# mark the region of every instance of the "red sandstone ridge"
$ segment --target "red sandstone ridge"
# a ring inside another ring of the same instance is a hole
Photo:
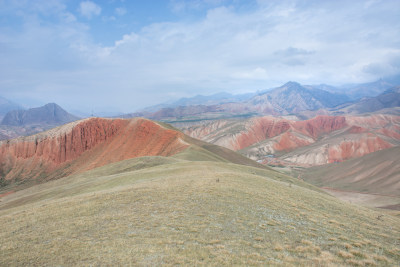
[[[283,118],[268,117],[252,118],[244,121],[232,120],[215,121],[210,123],[197,126],[191,126],[183,130],[189,135],[203,140],[235,150],[239,150],[248,157],[261,162],[270,154],[278,154],[282,159],[302,165],[316,165],[346,160],[355,157],[359,157],[375,151],[389,148],[400,144],[400,116],[389,115],[353,116],[330,116],[322,115],[311,119],[302,121],[295,121]]]
[[[292,123],[293,127],[298,131],[313,138],[317,138],[323,134],[329,133],[343,128],[347,126],[346,118],[342,116],[318,116],[312,119],[304,121],[297,121]]]
[[[182,130],[187,134],[193,137],[197,138],[235,150],[241,150],[265,140],[276,137],[280,140],[275,140],[278,144],[273,144],[277,151],[283,150],[287,151],[302,146],[310,144],[309,138],[316,139],[322,135],[337,130],[341,129],[347,126],[345,117],[337,116],[318,116],[312,119],[304,121],[292,121],[285,119],[266,116],[267,117],[252,118],[244,122],[240,121],[233,124],[228,124],[227,122],[219,121],[204,125],[191,127]],[[292,134],[283,134],[289,132]],[[221,125],[224,127],[219,128]]]
[[[17,178],[21,179],[31,179],[42,177],[49,179],[94,168],[122,160],[142,156],[169,156],[184,150],[188,145],[182,140],[183,134],[179,132],[165,128],[151,121],[143,119],[112,119],[92,118],[68,124],[37,135],[0,142],[0,173],[4,174],[4,179],[9,180]]]
[[[351,140],[342,142],[337,145],[331,146],[328,151],[328,163],[339,162],[352,158],[356,157],[360,157],[370,153],[385,149],[392,147],[392,145],[378,137],[372,134],[367,134],[369,135],[363,136],[357,140]]]
[[[348,132],[354,134],[358,134],[362,133],[367,132],[367,129],[364,128],[359,126],[351,126],[348,130]]]
[[[232,149],[237,150],[242,149],[259,142],[268,138],[274,137],[289,130],[291,126],[287,120],[279,119],[271,117],[262,117],[253,119],[251,124],[248,129],[237,136],[236,139],[232,144]]]
[[[290,151],[299,147],[310,145],[311,143],[309,140],[302,138],[297,137],[296,135],[290,132],[286,132],[279,136],[278,141],[273,147],[276,151]]]

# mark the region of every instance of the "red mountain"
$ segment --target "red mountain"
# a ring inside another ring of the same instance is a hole
[[[90,169],[126,159],[142,156],[151,156],[155,155],[170,156],[185,149],[188,145],[182,140],[183,134],[177,131],[167,129],[151,121],[143,119],[134,119],[130,120],[116,119],[93,118],[67,124],[36,135],[0,142],[0,174],[5,180],[46,178],[50,179]]]
[[[245,155],[253,159],[261,161],[265,159],[267,155],[274,154],[286,161],[298,164],[317,165],[345,160],[350,158],[362,156],[369,153],[395,146],[400,144],[400,116],[382,115],[373,115],[371,116],[320,116],[304,121],[296,121],[283,118],[265,117],[252,118],[244,121],[232,120],[217,121],[198,126],[184,127],[183,131],[190,136],[235,150],[239,150]]]

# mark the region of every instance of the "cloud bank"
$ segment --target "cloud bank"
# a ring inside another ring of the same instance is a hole
[[[234,93],[254,91],[279,85],[290,80],[306,84],[326,83],[335,85],[368,81],[400,73],[400,1],[260,1],[244,4],[239,1],[171,1],[165,11],[175,15],[174,19],[158,18],[157,22],[148,23],[136,30],[128,30],[118,38],[110,41],[111,45],[104,45],[94,39],[95,34],[101,32],[102,23],[98,19],[99,15],[107,15],[107,8],[99,3],[84,1],[74,8],[63,1],[51,0],[40,4],[18,1],[0,1],[1,19],[7,22],[0,27],[0,95],[12,98],[25,97],[55,102],[73,109],[89,109],[107,107],[127,112],[173,98],[224,91]],[[119,2],[110,8],[109,16],[116,15],[114,27],[119,27],[118,18],[128,16],[130,9]]]

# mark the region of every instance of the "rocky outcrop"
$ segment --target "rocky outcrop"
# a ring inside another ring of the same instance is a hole
[[[111,120],[93,119],[84,121],[76,125],[69,125],[67,132],[64,126],[59,129],[33,136],[6,141],[2,142],[0,148],[0,153],[1,157],[10,156],[20,159],[26,159],[34,157],[38,157],[47,162],[51,162],[57,165],[76,158],[86,151],[114,136],[124,127],[127,122],[120,120]]]
[[[130,158],[142,156],[169,156],[181,151],[188,146],[182,139],[183,134],[179,132],[165,128],[151,121],[143,119],[131,119],[133,120],[92,118],[65,125],[37,135],[0,142],[0,174],[5,180],[21,179],[44,178],[48,179],[97,167],[110,163]]]

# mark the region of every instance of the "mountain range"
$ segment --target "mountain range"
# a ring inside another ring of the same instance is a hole
[[[187,121],[201,121],[207,119],[218,119],[238,117],[247,117],[267,115],[286,115],[295,114],[303,118],[310,118],[320,114],[331,115],[345,114],[350,111],[352,115],[378,111],[383,109],[394,108],[398,107],[398,101],[392,99],[398,98],[396,88],[391,84],[382,80],[369,84],[353,85],[342,89],[326,85],[319,85],[315,86],[305,85],[301,85],[295,82],[289,82],[279,87],[253,94],[240,95],[236,97],[228,94],[218,94],[206,97],[204,96],[199,96],[192,98],[187,98],[168,104],[167,103],[149,108],[139,112],[124,115],[125,118],[141,116],[142,117],[170,122]],[[388,113],[393,112],[397,115],[398,111],[394,110],[387,110]],[[374,105],[370,104],[374,101]]]
[[[332,110],[333,114],[355,114],[372,113],[378,111],[388,113],[400,114],[399,108],[400,106],[400,88],[399,86],[393,87],[389,89],[375,97],[367,97],[363,98],[356,102],[343,104]]]
[[[368,83],[360,84],[346,85],[348,86],[342,86],[334,88],[330,87],[327,87],[328,91],[335,92],[339,92],[344,93],[350,97],[351,99],[356,100],[366,97],[372,97],[376,96],[393,87],[399,83],[397,83],[389,82],[385,80],[381,79],[377,80],[378,81]]]
[[[164,108],[172,108],[188,106],[199,105],[216,105],[225,103],[243,101],[248,99],[255,95],[255,93],[238,94],[236,95],[224,92],[206,96],[202,95],[197,95],[193,97],[188,97],[182,98],[178,100],[164,103],[148,107],[142,110],[142,112],[154,112]]]

